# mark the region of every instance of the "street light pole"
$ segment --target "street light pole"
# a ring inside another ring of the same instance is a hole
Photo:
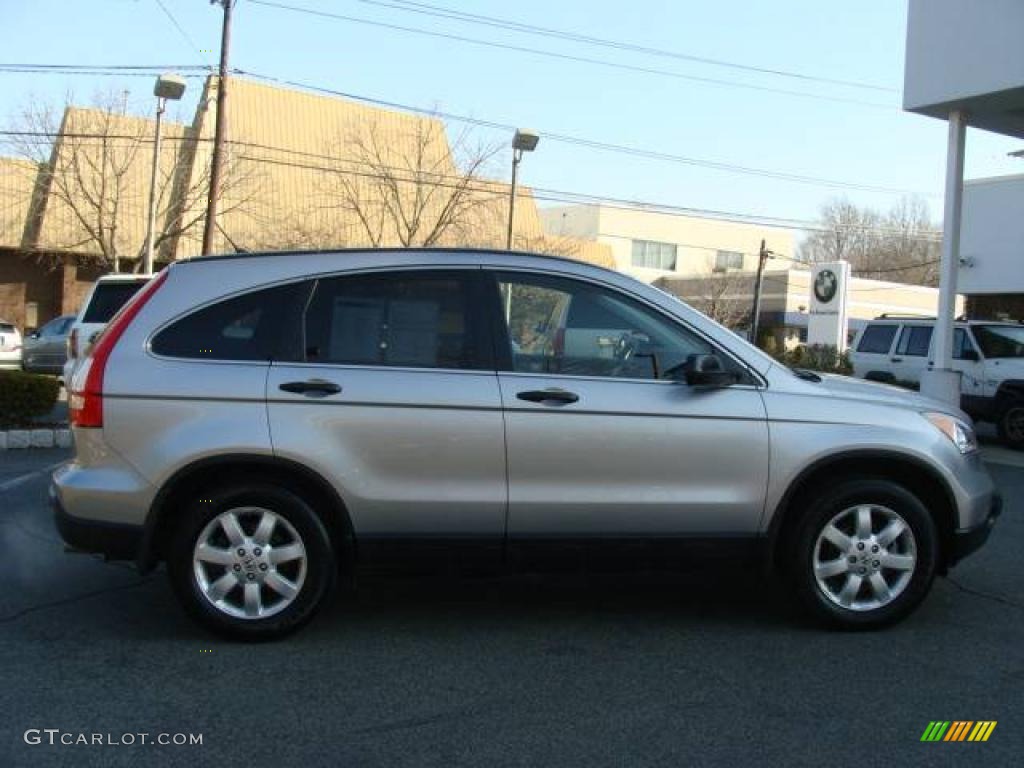
[[[511,183],[506,245],[507,250],[512,250],[514,219],[514,214],[516,195],[518,165],[521,161],[524,152],[533,152],[539,141],[539,135],[535,132],[523,129],[517,129],[514,136],[513,143],[512,178]]]
[[[166,99],[158,96],[155,125],[155,135],[150,180],[150,189],[148,209],[148,216],[145,253],[143,267],[143,274],[152,274],[154,259],[154,244],[156,220],[157,190],[157,183],[158,167],[161,144],[161,133],[162,119],[166,105]]]
[[[151,169],[147,224],[143,270],[144,274],[152,274],[154,261],[154,247],[156,223],[157,194],[157,183],[162,131],[162,118],[166,108],[167,100],[179,100],[185,91],[185,81],[181,77],[166,74],[158,77],[154,89],[154,94],[157,98],[154,145]]]

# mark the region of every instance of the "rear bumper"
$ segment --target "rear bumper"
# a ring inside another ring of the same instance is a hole
[[[91,553],[98,553],[111,560],[132,560],[137,559],[142,539],[143,527],[139,526],[78,518],[68,514],[61,503],[55,488],[51,486],[49,495],[57,529],[64,541],[74,549]]]
[[[1002,510],[1002,497],[997,494],[992,494],[988,515],[980,524],[967,529],[962,529],[955,532],[951,552],[950,565],[954,565],[980,548],[987,540],[996,521]]]

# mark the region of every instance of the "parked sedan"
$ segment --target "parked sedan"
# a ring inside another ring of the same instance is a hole
[[[42,327],[26,336],[23,345],[22,366],[25,371],[39,373],[61,374],[67,357],[67,339],[76,316],[72,314],[58,317],[51,320]]]
[[[14,324],[0,319],[0,369],[9,368],[20,368],[22,359],[22,338],[20,332]]]

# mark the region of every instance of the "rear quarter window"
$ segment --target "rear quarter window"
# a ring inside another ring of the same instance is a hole
[[[17,330],[15,328],[12,324],[6,323],[0,323],[0,332],[5,333],[13,333]]]
[[[140,280],[127,282],[101,282],[96,285],[82,319],[82,323],[107,323],[147,281]]]
[[[209,305],[178,320],[158,333],[152,340],[151,349],[155,354],[178,358],[238,361],[296,361],[301,351],[301,316],[310,287],[309,283],[298,283],[254,291]]]
[[[869,325],[864,331],[858,344],[857,351],[864,353],[885,354],[889,352],[898,327],[894,325]]]

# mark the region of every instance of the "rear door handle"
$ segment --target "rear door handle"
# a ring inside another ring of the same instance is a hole
[[[300,381],[288,382],[280,384],[279,389],[283,391],[298,394],[303,394],[315,397],[322,397],[340,393],[342,390],[341,386],[329,381],[318,379],[312,379],[305,381]]]
[[[579,400],[579,396],[575,393],[560,389],[544,389],[519,392],[516,398],[526,401],[538,403],[567,404],[575,403]]]
[[[902,358],[898,357],[893,357],[892,359],[891,357],[891,362],[895,362],[894,363],[903,361]]]

